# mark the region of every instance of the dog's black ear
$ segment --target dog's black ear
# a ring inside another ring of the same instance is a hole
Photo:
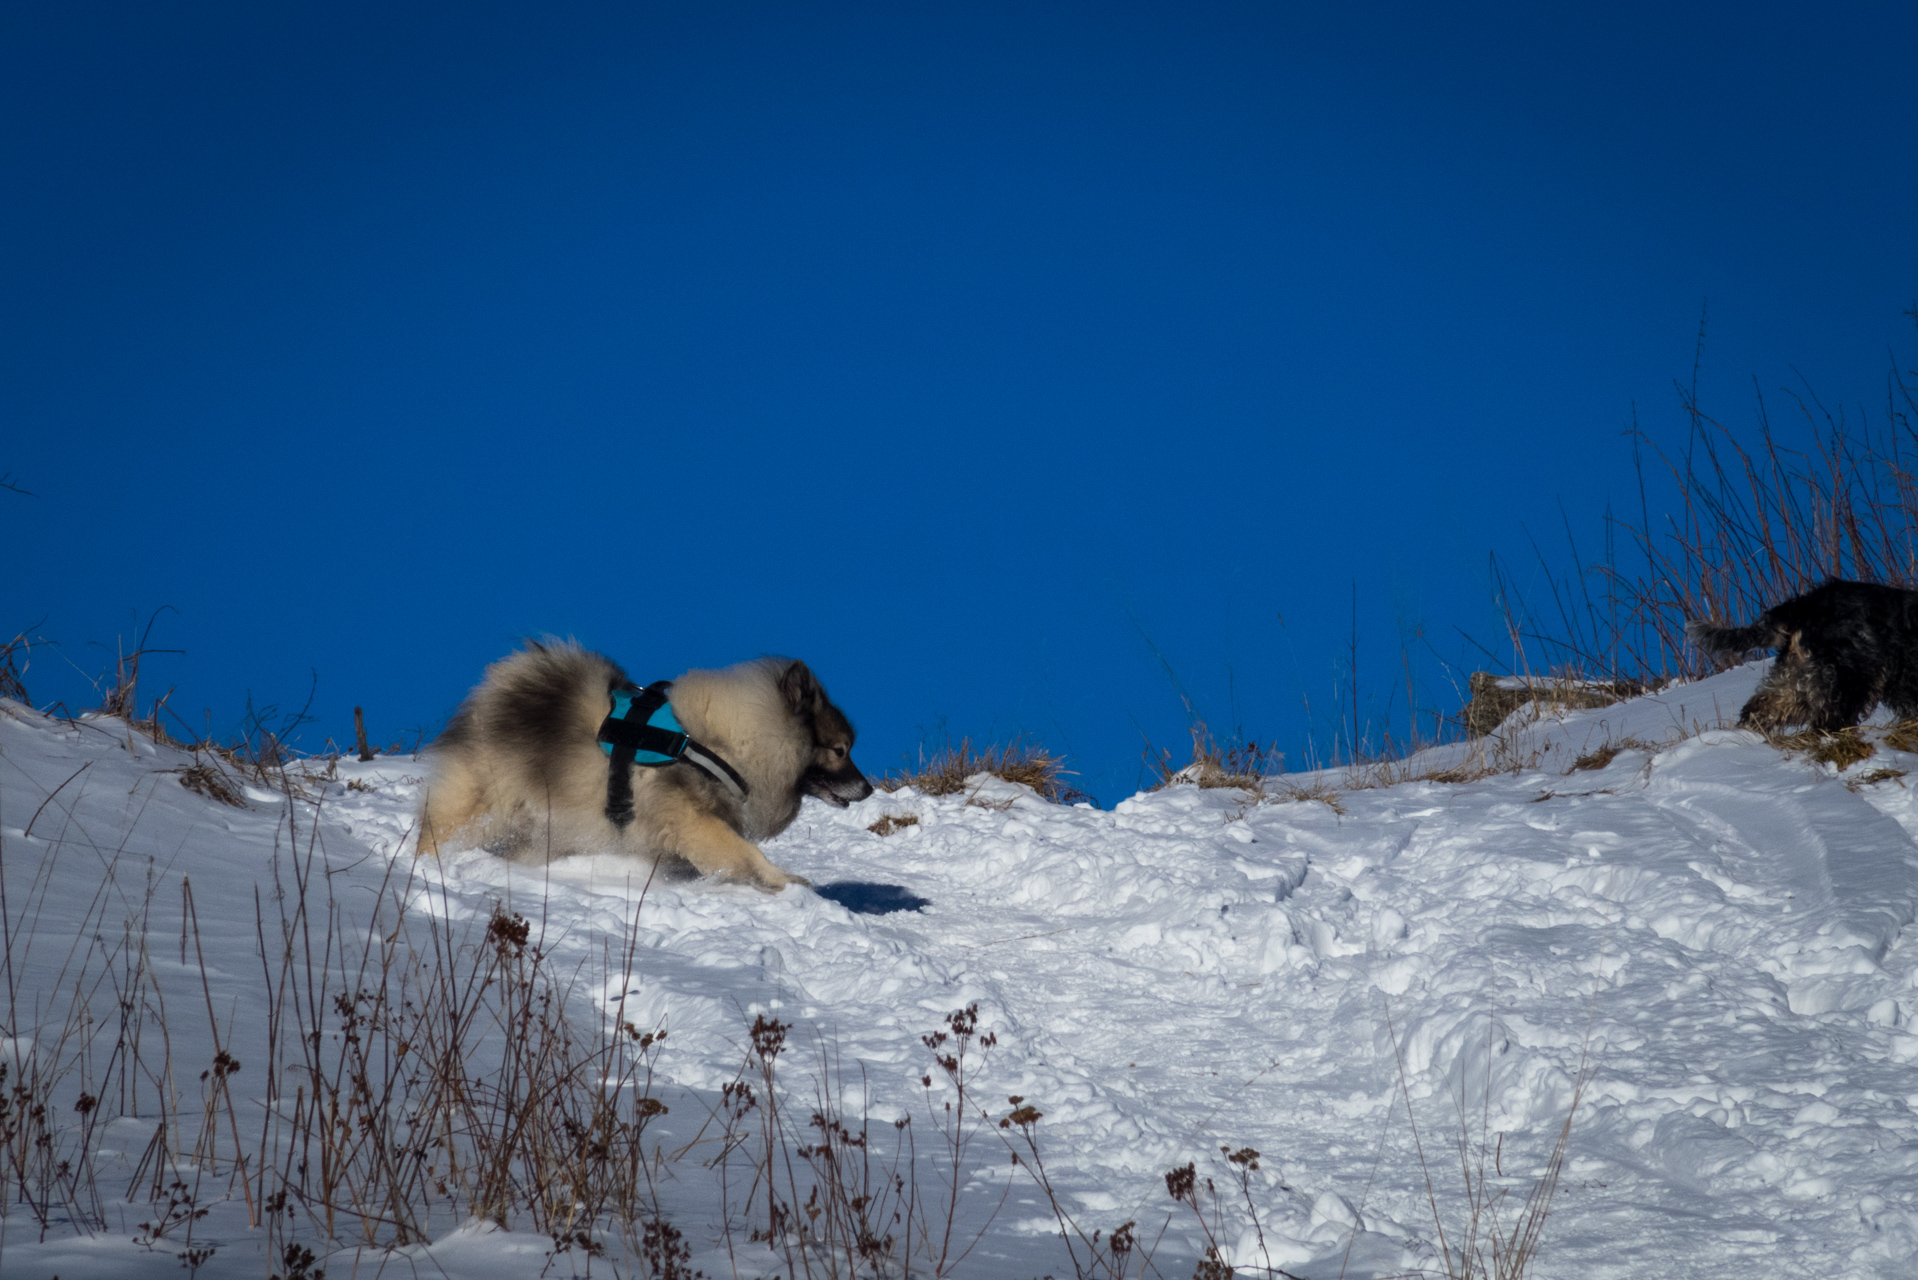
[[[779,688],[789,707],[795,715],[811,718],[815,716],[825,701],[823,690],[816,678],[803,661],[794,660],[779,677]]]

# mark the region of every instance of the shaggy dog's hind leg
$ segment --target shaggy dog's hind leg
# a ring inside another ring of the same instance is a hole
[[[1828,683],[1826,700],[1808,722],[1811,728],[1823,732],[1833,732],[1858,725],[1879,701],[1873,681],[1857,670],[1839,667],[1831,670]]]
[[[443,845],[449,845],[454,836],[473,823],[482,808],[481,788],[471,769],[458,761],[446,761],[429,787],[419,812],[416,854],[437,856]]]
[[[1804,723],[1807,718],[1807,710],[1790,689],[1761,686],[1740,710],[1738,726],[1766,733],[1787,725]]]
[[[1902,688],[1892,688],[1885,692],[1884,701],[1891,709],[1897,721],[1903,723],[1918,721],[1918,693]]]
[[[1816,723],[1827,701],[1822,671],[1801,659],[1782,653],[1740,712],[1739,726],[1769,733],[1786,726]]]
[[[1870,677],[1857,669],[1816,659],[1794,640],[1781,651],[1772,668],[1741,712],[1739,725],[1769,732],[1788,726],[1803,725],[1817,732],[1833,732],[1856,725],[1877,701],[1877,687]]]

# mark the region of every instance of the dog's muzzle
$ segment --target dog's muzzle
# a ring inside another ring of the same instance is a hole
[[[854,802],[873,795],[874,787],[849,759],[841,769],[828,771],[816,767],[808,771],[803,781],[804,792],[837,807],[843,808]]]

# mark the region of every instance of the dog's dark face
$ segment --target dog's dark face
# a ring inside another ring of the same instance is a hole
[[[841,808],[872,795],[873,787],[853,761],[851,753],[855,735],[852,726],[841,711],[831,703],[821,685],[803,662],[794,661],[780,677],[780,690],[796,717],[809,728],[813,745],[812,760],[799,781],[798,790]]]

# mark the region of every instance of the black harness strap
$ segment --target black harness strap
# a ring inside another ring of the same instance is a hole
[[[679,725],[669,703],[671,681],[660,681],[641,689],[628,684],[611,690],[613,709],[601,724],[597,740],[610,757],[605,814],[617,826],[623,828],[633,822],[635,810],[631,770],[633,766],[660,767],[683,761],[701,769],[743,801],[749,792],[748,784],[722,757],[690,738]]]
[[[608,749],[610,757],[605,813],[608,819],[621,829],[631,823],[635,815],[631,771],[641,750],[666,759],[648,763],[669,763],[681,755],[690,737],[647,723],[649,717],[667,703],[672,682],[662,680],[641,690],[630,686],[613,691],[616,711],[603,721],[596,739]]]

